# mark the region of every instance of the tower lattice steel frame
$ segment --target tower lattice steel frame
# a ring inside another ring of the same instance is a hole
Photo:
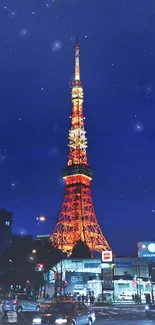
[[[75,55],[75,77],[72,86],[72,115],[70,116],[71,120],[71,128],[69,132],[69,150],[67,166],[63,171],[63,176],[65,183],[64,197],[60,214],[53,232],[50,238],[50,240],[54,246],[70,255],[77,241],[81,240],[87,244],[92,253],[95,251],[101,252],[103,250],[111,250],[109,245],[102,232],[97,220],[92,200],[90,185],[92,178],[92,170],[89,166],[87,160],[87,154],[86,150],[87,146],[87,142],[86,133],[84,128],[83,101],[83,85],[80,79],[79,48],[78,34],[77,37]]]

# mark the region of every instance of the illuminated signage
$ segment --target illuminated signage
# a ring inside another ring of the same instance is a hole
[[[155,258],[155,242],[139,242],[137,246],[138,246],[138,257],[154,258]]]
[[[102,262],[112,262],[113,258],[112,253],[112,251],[102,251]]]
[[[155,243],[150,243],[148,246],[148,248],[149,252],[154,253],[155,253]]]
[[[102,269],[105,269],[106,267],[106,269],[110,268],[111,264],[107,263],[103,263],[101,266]]]
[[[36,265],[35,266],[34,271],[41,272],[45,271],[44,270],[44,264],[38,264]]]

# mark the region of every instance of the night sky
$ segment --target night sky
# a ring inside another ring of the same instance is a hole
[[[14,217],[13,231],[17,233],[47,234],[52,232],[55,222],[48,220],[43,224],[37,225],[36,217],[43,215],[54,218],[58,217],[63,197],[64,187],[61,170],[66,165],[68,150],[68,132],[70,125],[69,116],[71,112],[71,85],[74,69],[75,35],[79,31],[81,74],[81,78],[84,84],[84,113],[86,117],[85,124],[88,140],[88,161],[94,172],[92,184],[92,194],[98,220],[105,236],[117,255],[130,255],[135,253],[137,240],[153,240],[155,225],[155,4],[153,0],[47,0],[2,0],[0,4],[0,165],[0,207],[13,211]]]

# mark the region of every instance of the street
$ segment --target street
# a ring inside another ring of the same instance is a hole
[[[144,312],[144,308],[135,307],[131,308],[125,307],[106,307],[95,310],[96,316],[96,320],[95,324],[98,325],[108,324],[111,325],[144,325],[155,324],[155,314],[150,317],[152,318],[148,319],[147,319]],[[36,313],[23,313],[17,317],[17,314],[13,312],[9,312],[7,317],[5,317],[1,315],[0,322],[1,325],[6,324],[4,325],[12,323],[21,325],[24,323],[28,325],[32,324],[32,320]]]

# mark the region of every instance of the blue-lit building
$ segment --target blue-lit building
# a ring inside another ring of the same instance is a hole
[[[155,293],[155,241],[150,241],[148,242],[138,242],[137,246],[138,252],[138,257],[141,258],[147,258],[145,259],[149,260],[149,264],[151,280],[153,285],[153,290]]]
[[[10,244],[12,239],[12,212],[10,212],[4,209],[0,209],[0,257],[6,251]]]
[[[54,292],[54,283],[55,285],[54,270],[57,272],[62,273],[62,281],[65,281],[66,283],[65,293],[80,294],[89,295],[91,292],[97,298],[102,292],[102,288],[105,276],[102,263],[100,259],[66,259],[59,263],[51,270],[49,272],[47,287],[47,291],[51,297]],[[130,258],[126,258],[114,258],[113,264],[114,264],[112,279],[113,285],[110,291],[110,286],[105,289],[106,292],[110,292],[114,288],[115,297],[118,297],[122,295],[126,298],[127,294],[131,298],[133,293],[140,294],[144,300],[146,292],[151,294],[151,287],[149,269],[149,262],[147,258],[140,258],[136,257]],[[107,283],[110,283],[109,278]]]

